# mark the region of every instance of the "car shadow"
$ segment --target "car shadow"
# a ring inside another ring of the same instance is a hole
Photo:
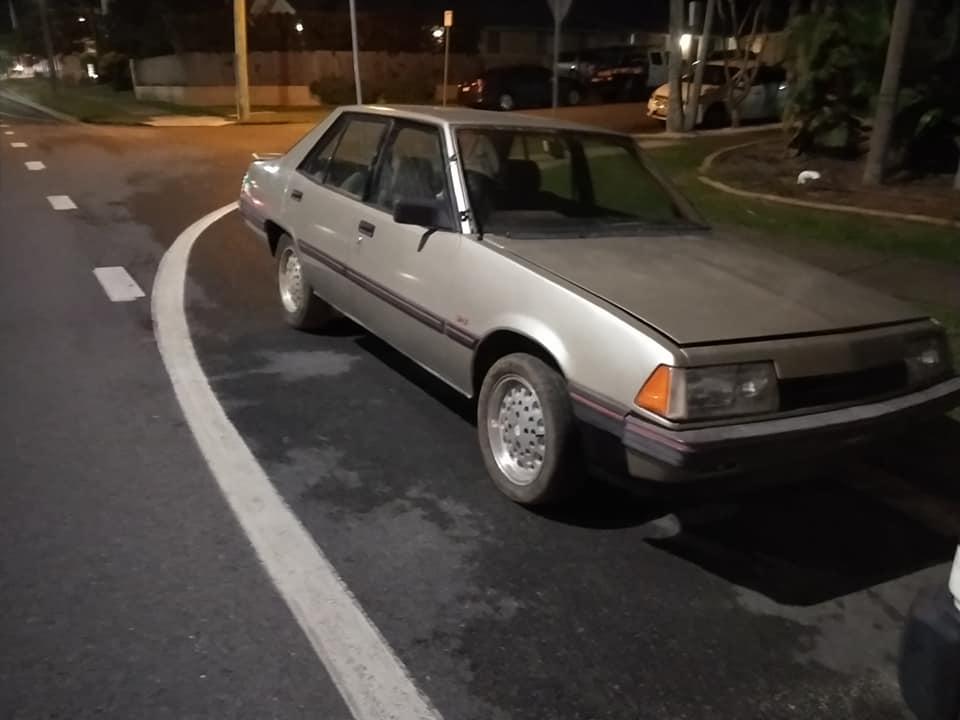
[[[625,542],[644,541],[740,586],[749,588],[783,604],[809,606],[847,595],[949,561],[955,551],[960,527],[960,484],[956,480],[956,468],[960,467],[960,424],[946,418],[880,447],[862,450],[818,466],[790,468],[761,476],[692,487],[643,485],[626,478],[613,478],[592,468],[587,488],[572,502],[530,509],[546,521],[590,529],[625,531]],[[475,424],[475,405],[385,342],[344,321],[344,334],[356,334],[356,344],[469,423]]]

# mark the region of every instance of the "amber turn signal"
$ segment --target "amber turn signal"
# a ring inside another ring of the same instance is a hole
[[[667,416],[669,408],[672,370],[669,366],[659,365],[648,378],[636,396],[635,402],[638,406],[662,416]]]

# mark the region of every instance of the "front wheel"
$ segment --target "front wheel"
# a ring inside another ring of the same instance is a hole
[[[512,111],[515,107],[515,101],[513,97],[510,93],[502,93],[498,99],[498,105],[501,110],[506,111]]]
[[[576,436],[575,422],[565,380],[557,371],[538,358],[524,353],[517,353],[503,357],[492,366],[482,384],[478,402],[478,422],[479,442],[487,470],[499,490],[516,502],[526,505],[536,505],[564,499],[576,491],[583,477],[582,463]]]
[[[317,330],[329,323],[336,315],[336,311],[327,303],[317,296],[304,275],[303,268],[292,238],[285,234],[279,240],[276,252],[278,292],[284,320],[292,327],[303,330]]]

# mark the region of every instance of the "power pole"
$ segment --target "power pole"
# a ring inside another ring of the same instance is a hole
[[[43,36],[49,67],[49,78],[52,89],[55,93],[59,89],[55,56],[46,0],[37,0],[37,3],[40,16]]]
[[[247,121],[250,116],[249,77],[248,68],[247,32],[246,7],[246,0],[234,0],[235,65],[236,93],[237,116],[239,121]]]
[[[350,0],[349,5],[350,22],[351,30],[352,52],[356,102],[358,105],[362,104],[362,91],[359,65],[357,21],[355,0]]]
[[[12,0],[8,0],[8,6],[12,29],[16,31],[19,29],[17,16],[15,8]]]

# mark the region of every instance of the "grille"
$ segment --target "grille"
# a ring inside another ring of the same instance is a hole
[[[790,410],[836,404],[853,403],[903,391],[907,388],[907,370],[905,364],[901,362],[894,364],[848,373],[787,379],[780,380],[779,385],[781,410]]]

